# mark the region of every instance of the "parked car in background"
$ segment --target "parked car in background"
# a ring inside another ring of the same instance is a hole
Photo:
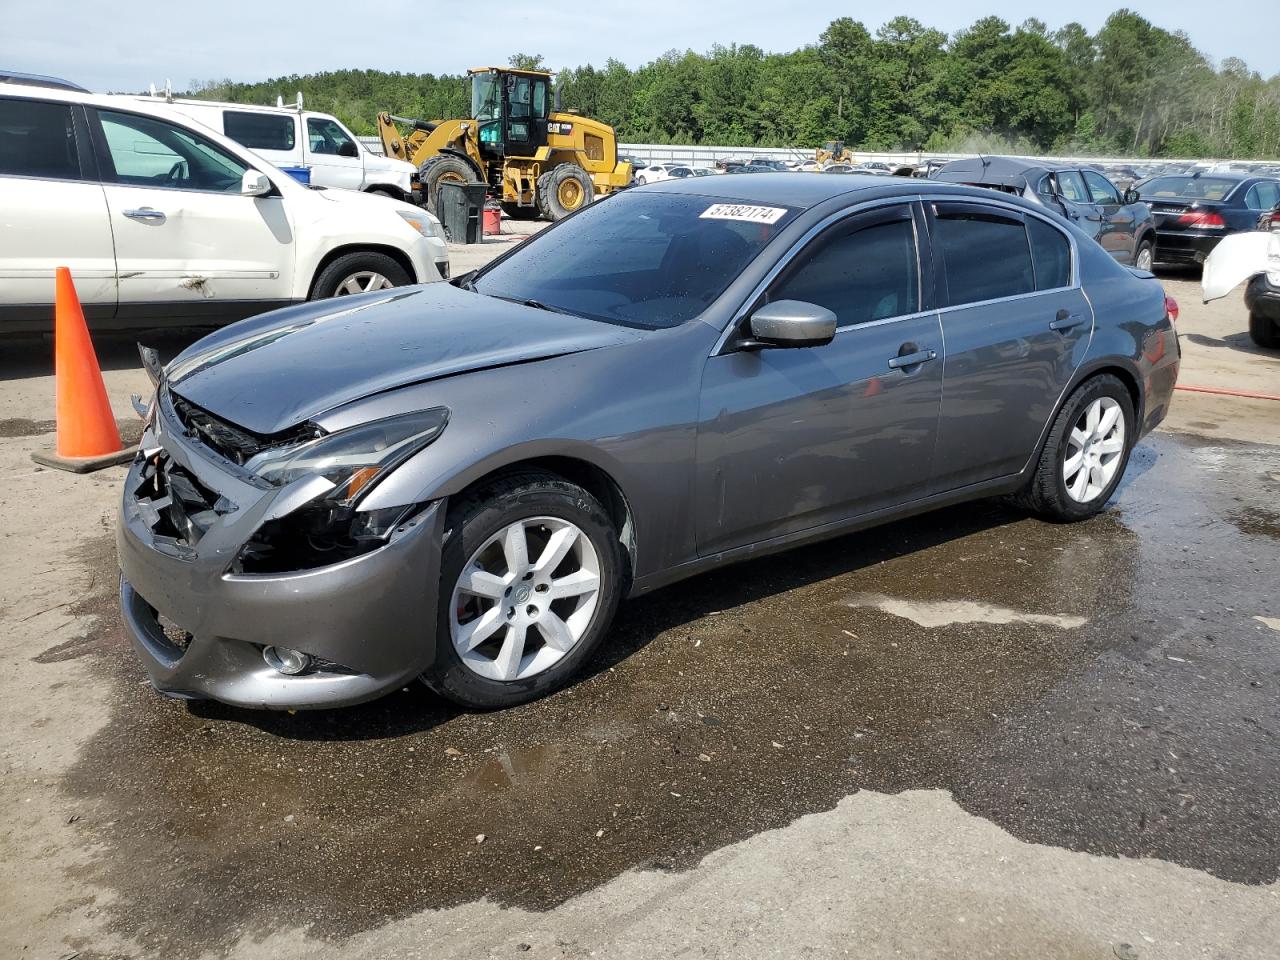
[[[1225,296],[1241,284],[1245,282],[1244,303],[1249,315],[1249,334],[1256,345],[1268,349],[1280,349],[1280,207],[1263,215],[1257,231],[1235,233],[1222,239],[1206,257],[1202,277],[1202,285],[1206,302]]]
[[[716,174],[718,171],[709,168],[701,167],[692,168],[692,172],[694,176],[708,176]]]
[[[634,171],[635,180],[637,184],[643,184],[661,181],[670,178],[672,170],[681,168],[681,165],[673,163],[655,163],[640,168]]]
[[[791,170],[786,161],[780,159],[761,157],[757,157],[749,160],[749,165],[760,167],[772,172],[790,172]]]
[[[276,307],[321,298],[435,280],[448,275],[448,249],[438,220],[419,207],[350,191],[308,189],[258,155],[163,103],[39,86],[1,85],[0,93],[0,333],[51,329],[55,267],[69,266],[90,324],[101,327],[150,326],[162,321],[191,324],[228,322]]]
[[[976,497],[1015,495],[1031,510],[1058,521],[1080,521],[1101,511],[1121,482],[1133,445],[1167,414],[1180,354],[1162,286],[1118,265],[1084,234],[1040,205],[985,190],[896,178],[760,175],[639,186],[583,209],[456,281],[350,301],[347,322],[329,322],[335,307],[317,303],[254,319],[197,342],[163,369],[139,456],[124,482],[117,531],[124,627],[155,686],[166,694],[278,709],[330,707],[371,699],[420,677],[440,694],[472,709],[528,702],[570,682],[604,642],[619,601],[716,567]]]
[[[1021,158],[992,156],[952,161],[929,175],[932,180],[986,187],[1023,197],[1065,217],[1093,238],[1119,262],[1149,270],[1153,264],[1156,245],[1156,225],[1151,212],[1136,192],[1122,192],[1097,170],[1076,165],[1048,165],[1040,161]]]
[[[1161,174],[1139,182],[1134,188],[1142,199],[1149,204],[1155,219],[1157,235],[1156,259],[1163,262],[1203,264],[1206,258],[1223,237],[1233,233],[1256,230],[1260,216],[1280,205],[1280,178],[1258,176],[1240,173],[1196,173],[1186,174]]]
[[[363,146],[355,135],[333,116],[296,107],[267,107],[160,96],[141,99],[147,102],[160,101],[250,149],[278,167],[307,168],[312,185],[374,193],[407,202],[417,202],[417,169],[409,162],[373,153]]]
[[[853,164],[839,163],[830,163],[823,167],[821,172],[825,174],[850,174],[860,172]]]
[[[796,168],[799,172],[820,172],[822,168],[822,164],[813,159],[809,159],[799,162]]]

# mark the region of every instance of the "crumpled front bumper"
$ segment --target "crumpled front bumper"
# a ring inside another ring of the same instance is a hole
[[[117,526],[121,605],[125,628],[156,689],[174,697],[212,699],[237,706],[274,709],[338,707],[372,699],[415,678],[434,661],[443,503],[432,504],[396,530],[384,547],[329,566],[281,574],[236,574],[229,572],[233,560],[270,512],[283,490],[258,486],[232,473],[225,462],[180,434],[171,409],[162,404],[126,480]],[[223,512],[194,544],[154,532],[153,513],[138,498],[146,457],[158,448],[220,498]],[[264,662],[262,650],[267,644],[293,648],[325,661],[318,668],[299,676],[285,676]],[[175,630],[185,632],[184,639],[174,640]],[[167,634],[161,616],[170,622]]]

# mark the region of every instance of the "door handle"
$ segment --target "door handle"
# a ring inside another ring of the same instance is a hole
[[[925,350],[893,357],[888,360],[888,366],[892,369],[898,369],[918,365],[936,359],[937,353],[933,350]]]
[[[1071,314],[1065,309],[1060,309],[1057,313],[1056,318],[1049,325],[1050,329],[1061,332],[1071,329],[1084,323],[1086,318],[1081,314]]]
[[[167,218],[163,212],[147,207],[123,211],[123,215],[128,218],[137,220],[162,222]]]

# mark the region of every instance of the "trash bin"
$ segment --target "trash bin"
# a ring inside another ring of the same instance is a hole
[[[487,185],[482,182],[470,182],[442,181],[437,186],[437,214],[449,239],[453,242],[471,244],[482,242],[482,221]]]
[[[300,166],[296,167],[292,166],[286,166],[279,168],[284,172],[288,174],[299,182],[305,185],[310,185],[311,179],[311,173],[310,168]]]

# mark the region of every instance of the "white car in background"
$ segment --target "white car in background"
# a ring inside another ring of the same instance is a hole
[[[310,190],[256,154],[160,102],[90,94],[72,88],[5,83],[0,96],[0,333],[50,330],[56,267],[69,267],[90,324],[100,328],[227,322],[304,301],[436,280],[448,275],[448,250],[439,221],[419,207],[346,190]]]
[[[259,154],[278,167],[307,168],[311,184],[378,194],[413,203],[417,171],[412,163],[371,153],[352,132],[331,115],[301,109],[301,97],[297,107],[266,107],[198,100],[166,98],[162,96],[161,101]],[[141,98],[154,103],[156,98]]]
[[[669,179],[682,179],[694,175],[692,170],[689,166],[673,163],[651,164],[635,171],[635,179],[638,184],[651,183]]]

